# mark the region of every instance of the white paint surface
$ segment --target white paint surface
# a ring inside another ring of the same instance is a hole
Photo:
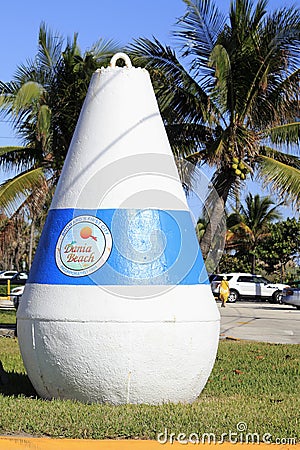
[[[26,366],[31,368],[30,377],[39,394],[46,398],[57,397],[75,399],[85,402],[108,402],[116,404],[126,403],[128,398],[130,403],[145,403],[156,404],[164,402],[191,402],[196,399],[206,382],[215,359],[216,345],[215,337],[219,330],[218,322],[182,322],[115,323],[75,322],[35,321],[36,351],[26,348],[26,342],[23,348],[24,359]],[[29,344],[31,331],[30,321],[19,321],[18,330]],[[130,391],[128,394],[128,379],[130,373]]]
[[[148,72],[140,68],[109,68],[99,70],[93,75],[89,89],[71,145],[51,208],[117,208],[128,200],[129,196],[141,191],[158,188],[162,191],[171,191],[173,196],[187,206],[186,201],[160,114]],[[167,167],[163,172],[164,178],[157,182],[157,172],[161,171],[161,159],[169,161]],[[148,161],[153,155],[156,159],[155,174],[150,172]],[[107,182],[114,177],[115,171],[119,171],[117,179],[112,184]],[[156,207],[165,208],[165,203],[161,207],[159,196],[156,197]],[[96,182],[97,190],[102,195],[95,195],[92,185]],[[135,204],[136,208],[145,207],[143,200]],[[134,178],[134,187],[127,185]],[[145,186],[141,178],[141,174],[145,175]],[[110,176],[107,174],[106,167],[108,167]]]

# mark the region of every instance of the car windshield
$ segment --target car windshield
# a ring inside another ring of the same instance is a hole
[[[217,282],[222,281],[223,277],[225,276],[223,275],[216,275],[213,279],[212,281]],[[227,275],[227,280],[229,281],[232,277],[233,276]]]

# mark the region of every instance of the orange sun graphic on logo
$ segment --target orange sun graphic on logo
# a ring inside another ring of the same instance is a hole
[[[87,239],[91,237],[93,240],[97,241],[97,237],[93,236],[92,233],[92,229],[90,227],[86,226],[82,228],[80,232],[80,237],[83,239]]]

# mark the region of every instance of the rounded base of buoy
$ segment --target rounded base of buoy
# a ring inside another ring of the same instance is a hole
[[[194,402],[204,387],[214,364],[219,338],[219,321],[191,322],[131,322],[126,323],[110,322],[69,322],[32,319],[18,319],[18,329],[21,351],[29,377],[38,394],[44,398],[72,399],[87,403],[94,402],[117,404],[134,403],[159,404],[167,402]]]

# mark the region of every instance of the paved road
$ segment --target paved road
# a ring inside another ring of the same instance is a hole
[[[12,301],[10,300],[4,299],[0,297],[0,309],[5,310],[12,310],[14,309],[14,305]]]
[[[221,315],[221,338],[227,338],[231,337],[241,339],[273,343],[300,344],[300,311],[290,306],[284,305],[274,305],[263,302],[245,302],[239,301],[233,304],[227,304],[225,308],[221,308],[218,301]]]
[[[5,325],[1,324],[1,318],[0,321],[0,337],[15,337],[15,325]],[[12,301],[1,298],[0,299],[0,311],[14,310],[14,306]]]

